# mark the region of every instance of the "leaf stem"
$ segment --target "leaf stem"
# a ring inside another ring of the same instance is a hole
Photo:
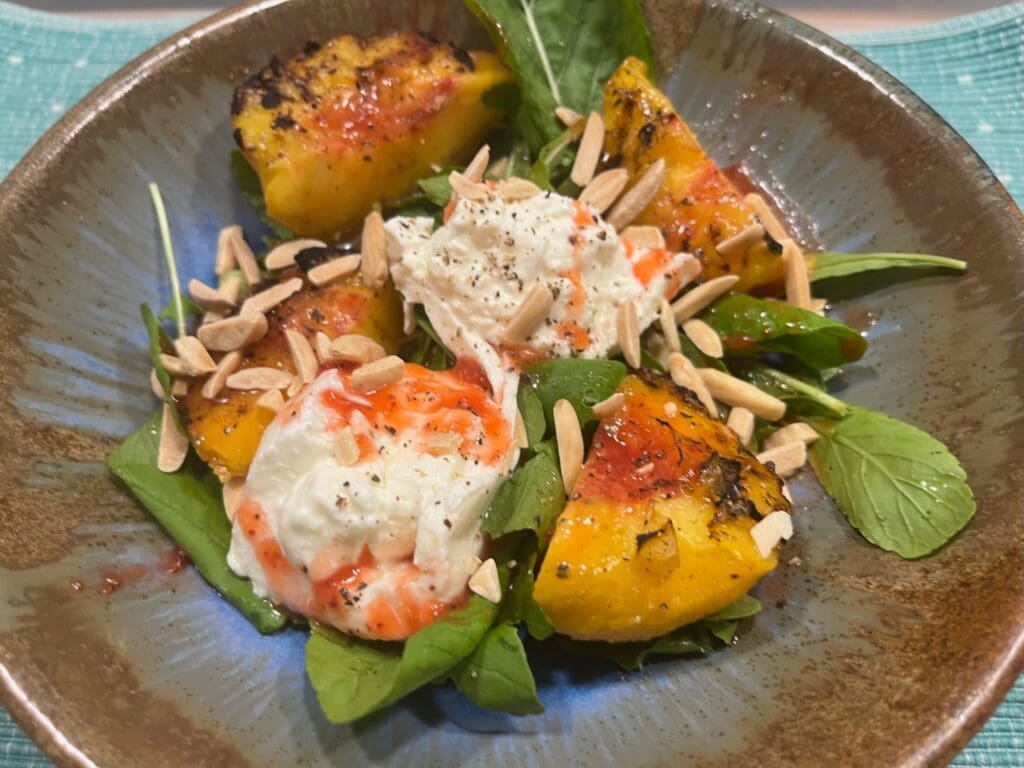
[[[775,378],[779,384],[816,403],[828,410],[837,418],[845,418],[850,412],[850,406],[844,402],[796,378],[775,369],[765,366],[763,369],[765,373]]]
[[[551,65],[532,11],[532,3],[527,0],[520,0],[525,16],[526,23],[533,39],[547,80],[553,96],[557,105],[562,106],[562,99]]]
[[[164,254],[171,282],[172,298],[172,303],[174,311],[174,318],[179,337],[186,335],[185,317],[180,284],[166,212],[161,193],[156,183],[150,183],[148,186],[159,227]]]

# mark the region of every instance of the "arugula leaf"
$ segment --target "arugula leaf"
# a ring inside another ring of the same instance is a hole
[[[763,391],[785,401],[787,405],[787,415],[799,415],[807,417],[823,417],[839,419],[845,418],[850,412],[851,407],[842,401],[826,393],[823,389],[798,378],[759,363],[742,365],[736,372]]]
[[[417,328],[412,338],[407,343],[407,347],[413,347],[403,354],[403,359],[435,371],[446,370],[455,364],[455,357],[447,348],[436,332],[426,315],[421,306],[416,306],[416,322]]]
[[[704,621],[714,621],[737,620],[754,616],[760,613],[763,609],[763,605],[760,600],[750,595],[744,595],[731,605],[707,617]]]
[[[975,514],[976,505],[963,468],[945,446],[922,430],[882,414],[858,407],[850,407],[850,415],[838,422],[817,421],[813,424],[822,436],[811,448],[809,458],[821,482],[856,529],[869,541],[904,558],[920,558],[946,544]]]
[[[511,582],[511,591],[505,605],[513,622],[524,621],[531,636],[538,640],[545,640],[554,633],[554,628],[547,614],[533,598],[534,586],[534,568],[539,556],[536,551],[536,542],[532,542],[533,551],[528,554],[522,552]]]
[[[628,368],[619,361],[570,358],[545,361],[528,366],[526,385],[532,388],[543,406],[550,433],[553,433],[553,408],[558,399],[566,399],[572,404],[582,425],[592,420],[592,406],[612,395]]]
[[[543,439],[546,427],[546,423],[543,406],[535,391],[529,387],[520,389],[517,396],[518,406],[525,428],[528,443],[530,448],[534,448]]]
[[[403,645],[363,641],[315,624],[306,648],[306,669],[322,710],[332,723],[348,723],[384,708],[426,684],[444,679],[462,661],[471,656],[494,622],[499,607],[480,597],[473,596],[465,607],[448,615],[411,636]]]
[[[456,687],[478,706],[515,715],[541,714],[545,709],[537,697],[536,684],[518,630],[512,625],[503,623],[490,629],[470,657],[461,663],[452,674]]]
[[[966,268],[965,261],[940,256],[906,253],[866,253],[862,254],[830,252],[809,255],[809,275],[811,282],[848,276],[878,270],[897,268],[938,269],[949,269],[963,272]]]
[[[519,531],[529,530],[536,534],[538,540],[545,543],[552,527],[565,505],[565,493],[555,449],[551,440],[538,445],[534,456],[502,483],[483,516],[482,528],[485,533],[495,538]]]
[[[133,494],[153,515],[169,534],[187,553],[204,579],[251,621],[260,632],[269,633],[281,630],[287,622],[286,617],[269,602],[255,595],[249,582],[230,571],[226,559],[232,531],[223,508],[220,483],[209,468],[194,455],[190,455],[182,469],[172,475],[156,469],[161,414],[157,412],[108,458],[108,466],[128,487]]]
[[[451,197],[453,191],[448,178],[453,168],[450,168],[434,176],[422,179],[418,183],[419,187],[431,203],[443,209],[448,203]]]
[[[810,367],[817,369],[837,367],[862,358],[868,344],[861,334],[841,323],[820,316],[813,312],[779,302],[760,299],[744,294],[731,294],[716,302],[702,317],[721,336],[728,356],[754,355],[766,352],[773,352],[793,355]]]
[[[205,313],[205,309],[196,303],[186,295],[182,294],[181,299],[182,309],[185,317],[194,316],[200,316]],[[161,309],[157,315],[158,319],[164,320],[167,319],[172,320],[176,319],[176,308],[173,302]]]
[[[229,164],[231,173],[239,190],[254,209],[261,222],[278,238],[282,240],[291,240],[297,237],[291,230],[275,221],[268,214],[259,177],[250,165],[241,151],[236,149],[231,152]]]
[[[603,84],[625,58],[631,55],[641,58],[653,69],[653,48],[639,4],[634,0],[466,0],[467,7],[487,24],[503,60],[517,74],[522,99],[515,119],[529,147],[535,152],[563,131],[552,113],[556,106],[567,106],[583,114],[601,109]]]
[[[537,159],[529,170],[529,178],[542,189],[549,190],[554,190],[568,179],[576,154],[576,147],[570,131],[566,129],[539,150]],[[577,187],[566,191],[566,195],[575,197],[579,191]]]

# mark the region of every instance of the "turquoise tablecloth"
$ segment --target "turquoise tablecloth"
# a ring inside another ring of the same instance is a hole
[[[1024,201],[1024,2],[999,9],[913,29],[847,36],[848,42],[903,80],[944,116],[981,154],[1019,202]],[[54,120],[118,66],[194,19],[180,17],[156,21],[98,21],[56,16],[23,9],[0,1],[0,175],[5,174]],[[984,729],[954,763],[958,766],[1024,768],[1024,683],[1022,679]],[[46,768],[49,763],[0,709],[0,765],[22,768]]]

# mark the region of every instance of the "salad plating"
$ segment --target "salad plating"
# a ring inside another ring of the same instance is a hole
[[[475,704],[516,714],[542,712],[524,645],[556,636],[567,652],[602,654],[632,669],[654,654],[704,653],[735,640],[737,623],[761,610],[748,591],[778,565],[779,549],[798,528],[784,480],[808,463],[854,526],[872,543],[905,557],[925,556],[951,539],[975,512],[963,470],[943,445],[910,425],[843,402],[824,391],[837,369],[865,355],[864,336],[829,317],[812,284],[888,267],[964,268],[963,261],[913,254],[805,254],[761,194],[741,194],[653,82],[651,43],[635,0],[536,0],[532,3],[467,0],[493,33],[499,54],[469,52],[414,33],[310,43],[290,61],[273,60],[237,89],[231,109],[238,152],[231,168],[273,233],[258,256],[237,225],[221,231],[212,268],[216,285],[193,278],[182,292],[159,191],[152,187],[172,284],[173,333],[144,305],[159,412],[111,456],[110,466],[188,553],[201,574],[265,633],[308,622],[307,669],[326,715],[345,723],[387,706],[420,686],[450,678]]]

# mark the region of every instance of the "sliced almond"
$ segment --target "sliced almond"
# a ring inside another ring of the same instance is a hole
[[[268,312],[302,289],[303,282],[301,278],[295,277],[276,284],[271,287],[249,297],[242,305],[239,314],[243,315]]]
[[[260,340],[267,332],[269,325],[265,316],[260,313],[250,313],[230,317],[200,326],[196,333],[199,339],[209,350],[225,352],[236,350]]]
[[[310,283],[317,287],[321,287],[341,278],[349,275],[360,269],[363,258],[360,254],[350,254],[329,260],[310,269],[307,274]]]
[[[659,227],[646,225],[631,225],[622,230],[619,234],[622,239],[628,240],[635,246],[651,249],[664,249],[666,245],[662,232]],[[697,277],[695,273],[693,277]]]
[[[502,595],[500,581],[496,564],[492,558],[488,558],[476,570],[469,579],[468,586],[472,592],[495,604],[500,603]]]
[[[785,282],[786,300],[790,305],[805,309],[811,309],[811,292],[807,266],[805,258],[801,250],[793,240],[787,239],[782,242],[783,250],[782,254],[785,270]]]
[[[763,464],[772,463],[775,474],[782,478],[788,478],[803,466],[807,459],[807,450],[806,445],[803,441],[797,440],[759,453],[756,458]]]
[[[511,164],[510,156],[502,156],[495,161],[488,169],[485,175],[490,178],[502,178],[506,176]]]
[[[782,483],[781,492],[784,498],[791,504],[793,503],[793,498],[790,491],[787,483]]]
[[[240,351],[232,351],[224,355],[218,363],[215,371],[203,384],[201,390],[202,396],[207,399],[215,399],[221,392],[226,384],[227,378],[239,368],[242,358]]]
[[[237,476],[229,479],[222,485],[222,499],[226,515],[229,521],[234,521],[242,501],[242,497],[245,486],[245,479]]]
[[[256,407],[261,408],[276,413],[284,406],[285,402],[284,398],[279,389],[271,389],[262,393],[257,399],[255,403]]]
[[[160,364],[169,375],[174,376],[188,376],[183,362],[179,357],[160,352],[159,356]]]
[[[279,369],[267,367],[253,367],[237,371],[226,378],[226,385],[229,389],[242,390],[266,390],[273,389],[278,390],[287,388],[293,379],[293,374]]]
[[[223,228],[219,233],[215,258],[215,275],[220,276],[237,268],[233,250],[229,242],[229,237],[233,227]]]
[[[538,328],[548,314],[554,302],[554,298],[549,288],[544,284],[536,283],[528,291],[517,309],[509,320],[504,333],[504,340],[509,343],[523,343]]]
[[[389,268],[387,248],[387,235],[383,219],[380,213],[372,210],[365,218],[362,233],[360,271],[364,283],[371,288],[376,289],[384,285],[389,275]]]
[[[188,392],[190,385],[189,380],[181,378],[173,378],[171,384],[171,394],[172,398],[180,398],[185,396]]]
[[[222,278],[217,292],[232,308],[236,306],[243,293],[245,284],[241,276],[236,272],[232,272]],[[225,310],[225,315],[230,310]]]
[[[178,426],[171,406],[165,403],[162,410],[160,433],[157,457],[157,466],[160,471],[167,473],[176,472],[183,464],[188,452],[189,440],[187,436],[181,432]]]
[[[334,453],[338,463],[344,466],[352,466],[358,462],[361,454],[359,446],[351,427],[345,426],[338,431],[334,441]]]
[[[469,200],[480,201],[487,199],[488,195],[488,188],[482,183],[471,180],[462,174],[454,171],[449,174],[449,182],[453,190],[456,194]]]
[[[571,108],[559,106],[554,111],[557,118],[562,122],[564,126],[571,129],[578,126],[582,129],[583,116]]]
[[[578,198],[581,202],[588,203],[600,213],[602,213],[613,204],[622,192],[630,178],[627,170],[622,168],[616,168],[601,173],[595,176],[580,193]]]
[[[724,353],[721,339],[717,332],[703,320],[697,319],[689,319],[682,324],[683,331],[689,340],[703,353],[709,357],[717,359],[722,357]]]
[[[462,173],[469,181],[479,182],[483,180],[484,173],[488,166],[490,161],[490,150],[489,145],[484,144],[478,151]]]
[[[763,240],[766,232],[764,226],[759,222],[750,225],[731,237],[724,240],[716,245],[715,249],[718,253],[727,256],[748,249],[757,243]]]
[[[314,337],[313,346],[317,359],[321,363],[325,363],[332,359],[331,346],[331,339],[322,331],[317,331]]]
[[[498,184],[498,193],[507,201],[513,201],[527,199],[534,197],[542,193],[542,190],[535,184],[525,179],[514,177],[503,181]]]
[[[193,278],[189,281],[188,290],[189,294],[194,301],[206,310],[222,313],[228,312],[234,307],[235,302],[230,300],[226,295],[197,279]]]
[[[600,419],[612,415],[625,407],[626,398],[624,393],[616,392],[604,400],[597,403],[592,406],[592,412],[594,417]]]
[[[688,389],[696,395],[711,417],[718,419],[720,415],[716,404],[708,388],[698,373],[698,369],[681,353],[672,353],[669,357],[669,370],[672,381],[678,386]]]
[[[187,376],[202,376],[213,372],[216,368],[216,364],[205,347],[199,339],[194,336],[182,336],[173,342],[174,349],[183,365]]]
[[[737,436],[741,445],[748,446],[753,436],[755,424],[755,416],[751,411],[743,407],[733,407],[726,422],[726,426],[733,430]]]
[[[306,336],[293,329],[286,329],[285,334],[287,343],[298,378],[304,384],[311,383],[316,377],[319,367],[316,355]]]
[[[259,267],[251,249],[244,239],[244,234],[240,226],[236,225],[222,229],[218,241],[218,253],[216,266],[229,265],[226,269],[215,268],[216,274],[221,275],[235,266],[240,269],[245,280],[251,286],[258,284],[261,278]]]
[[[210,311],[206,311],[203,316],[201,323],[201,325],[204,325],[225,319],[226,315],[227,314]]]
[[[784,402],[764,392],[750,384],[718,370],[700,367],[697,371],[714,398],[731,406],[745,407],[757,416],[770,421],[777,421],[785,414],[786,406]]]
[[[691,257],[684,261],[677,273],[675,278],[678,283],[678,290],[680,290],[697,278],[701,273],[703,268],[701,263],[698,259]]]
[[[795,422],[781,428],[766,439],[763,447],[767,450],[782,446],[789,443],[799,441],[808,445],[819,439],[820,434],[809,425],[803,422]]]
[[[559,461],[564,487],[567,494],[571,493],[582,470],[583,454],[583,441],[581,429],[577,415],[571,403],[564,399],[560,399],[554,405],[553,412],[556,440],[559,457]]]
[[[431,436],[427,443],[428,452],[435,456],[450,455],[457,453],[462,443],[462,439],[459,435],[451,433],[438,433]]]
[[[297,255],[302,251],[309,248],[326,247],[326,243],[320,240],[307,238],[299,239],[279,244],[268,253],[265,259],[266,268],[272,270],[281,270],[295,265]]]
[[[625,361],[631,368],[638,369],[641,364],[641,351],[639,331],[639,324],[636,306],[632,300],[627,300],[619,305],[616,317],[616,323],[617,339]]]
[[[621,196],[607,217],[607,221],[619,231],[634,221],[647,207],[655,197],[663,184],[665,176],[666,164],[664,158],[659,158],[656,162],[649,166],[636,183]]]
[[[386,356],[386,351],[380,344],[366,336],[355,334],[347,334],[338,337],[331,343],[329,349],[330,359],[356,363],[363,365],[379,360]]]
[[[353,371],[350,378],[352,385],[357,388],[366,390],[375,389],[401,380],[404,375],[405,363],[399,356],[391,355],[363,365]]]
[[[810,309],[820,316],[824,316],[827,308],[827,300],[820,298],[812,298]]]
[[[731,290],[739,282],[739,277],[735,275],[724,275],[707,281],[696,287],[675,301],[672,306],[676,321],[680,323],[691,318],[718,298]]]
[[[605,130],[602,116],[596,112],[591,112],[587,118],[570,175],[572,182],[581,187],[587,186],[593,178],[604,144]]]
[[[518,408],[516,412],[513,437],[515,446],[521,449],[529,448],[529,440],[524,420],[522,415]]]
[[[165,393],[162,385],[160,382],[155,368],[151,368],[150,375],[150,384],[153,395],[162,401],[165,397]]]
[[[792,518],[786,511],[777,510],[766,516],[751,528],[751,535],[760,554],[765,559],[769,558],[777,545],[783,540],[788,540],[793,534]]]
[[[670,352],[681,352],[682,348],[678,329],[671,306],[666,299],[662,299],[660,303],[659,312],[659,322],[667,347]]]
[[[744,203],[752,210],[763,225],[769,236],[776,241],[780,243],[789,237],[785,227],[776,216],[772,209],[761,195],[756,193],[750,193],[744,196]]]
[[[289,400],[296,396],[302,389],[304,385],[304,383],[298,375],[294,375],[287,388],[285,394],[285,398]]]

